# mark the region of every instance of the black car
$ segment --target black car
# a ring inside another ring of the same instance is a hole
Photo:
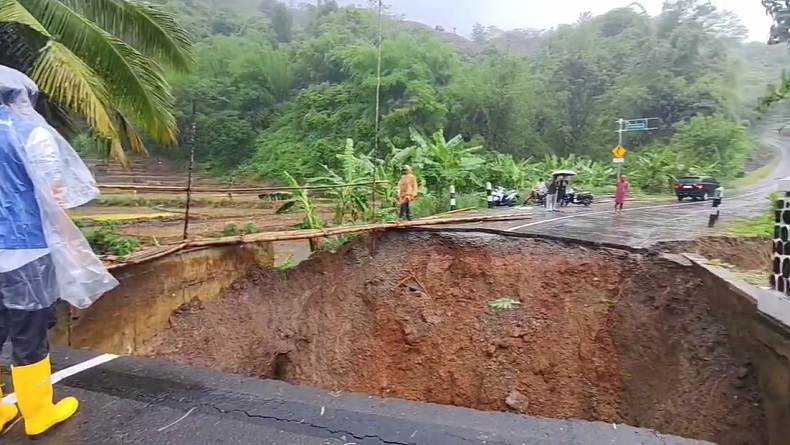
[[[682,177],[678,179],[675,185],[675,192],[679,202],[686,198],[691,198],[694,200],[706,200],[711,196],[713,196],[715,191],[720,185],[715,178],[708,176],[691,176],[687,177]]]

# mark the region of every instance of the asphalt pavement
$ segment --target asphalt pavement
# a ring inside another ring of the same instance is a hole
[[[378,398],[359,394],[341,394],[274,381],[247,378],[159,361],[129,357],[119,357],[66,378],[56,385],[56,397],[74,395],[81,401],[81,408],[77,415],[35,442],[40,445],[109,444],[193,445],[199,444],[270,445],[392,445],[413,444],[436,445],[475,444],[501,445],[699,445],[708,443],[657,434],[653,431],[608,423],[542,419],[497,412],[485,412],[462,408]],[[62,349],[53,351],[53,367],[58,374],[93,358],[98,354]],[[0,439],[3,444],[25,444],[32,441],[24,436],[21,423],[16,423]],[[4,351],[2,362],[7,363],[8,351]]]

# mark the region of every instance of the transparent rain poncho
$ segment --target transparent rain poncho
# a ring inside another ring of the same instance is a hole
[[[15,255],[35,255],[45,252],[50,257],[45,266],[37,266],[40,262],[29,263],[12,270],[6,267],[1,271],[0,290],[3,305],[10,309],[33,310],[49,307],[60,298],[79,308],[86,308],[105,293],[118,285],[118,281],[109,273],[94,253],[81,231],[73,223],[65,210],[82,205],[98,197],[99,191],[89,170],[69,143],[34,110],[38,89],[34,82],[21,72],[0,65],[0,161],[0,220],[0,251]],[[39,213],[44,240],[39,230],[25,230],[30,227],[36,227]],[[17,263],[5,261],[6,266],[17,267]]]

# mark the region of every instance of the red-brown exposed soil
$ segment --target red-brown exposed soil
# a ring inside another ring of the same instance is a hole
[[[171,328],[155,337],[141,354],[258,377],[279,379],[298,384],[491,410],[507,410],[507,396],[516,390],[528,401],[515,409],[531,415],[628,423],[686,437],[710,440],[723,445],[765,444],[764,415],[759,401],[756,379],[747,360],[734,358],[726,330],[710,315],[700,282],[690,269],[665,260],[637,256],[618,251],[587,248],[535,240],[517,240],[491,236],[459,237],[391,233],[377,239],[377,251],[373,255],[362,241],[335,255],[320,254],[288,271],[256,269],[213,302],[192,302],[173,315]],[[516,302],[510,310],[493,308],[492,301],[509,298]]]

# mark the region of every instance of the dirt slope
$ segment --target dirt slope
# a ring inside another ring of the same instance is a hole
[[[173,316],[171,328],[154,339],[143,354],[258,377],[275,378],[298,384],[492,410],[514,409],[531,415],[621,422],[687,437],[735,445],[765,443],[764,420],[756,380],[747,360],[733,357],[726,330],[710,315],[700,282],[687,268],[656,258],[645,258],[618,251],[593,249],[534,240],[516,240],[490,236],[458,237],[391,233],[378,239],[373,256],[363,241],[336,255],[320,255],[289,271],[254,270],[216,301],[188,305]],[[496,309],[490,304],[499,298],[516,301],[511,309]],[[514,393],[519,403],[505,403]]]

